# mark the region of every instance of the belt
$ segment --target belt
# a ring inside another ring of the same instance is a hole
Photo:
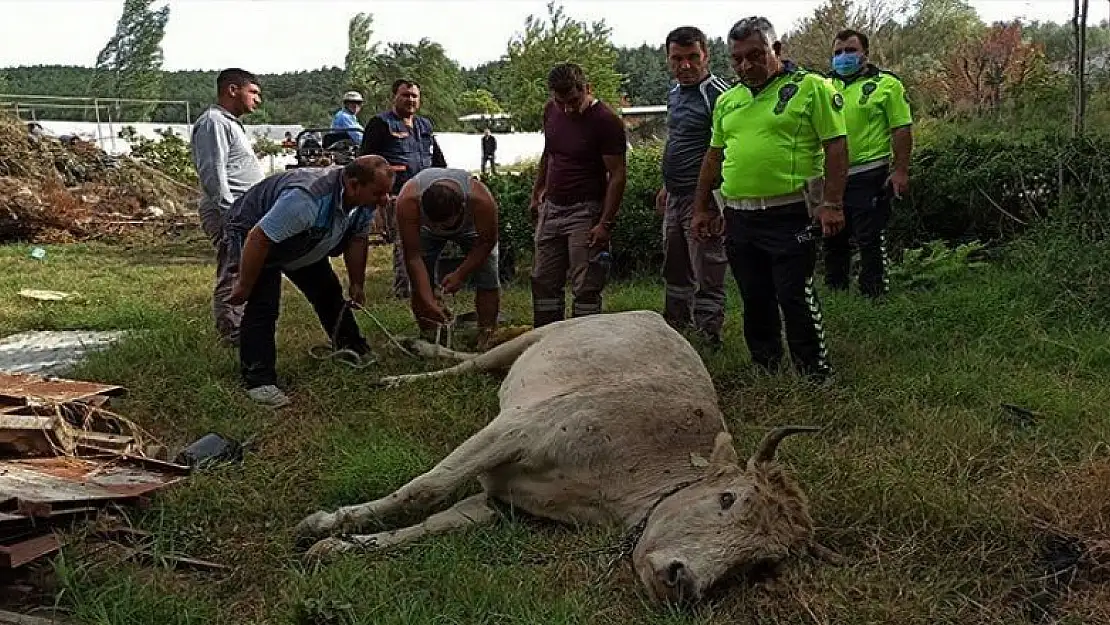
[[[890,158],[884,158],[850,167],[847,172],[849,176],[855,174],[869,171],[888,165]]]
[[[724,198],[724,205],[729,208],[736,210],[751,211],[806,202],[803,193],[799,192],[790,194],[758,198],[750,198],[734,199]]]

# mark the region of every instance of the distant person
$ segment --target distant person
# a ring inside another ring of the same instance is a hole
[[[476,292],[475,303],[479,331],[478,346],[483,350],[496,329],[500,300],[500,285],[498,267],[498,211],[496,202],[485,185],[462,169],[426,168],[406,183],[396,201],[397,219],[407,272],[412,284],[412,310],[422,330],[428,332],[449,319],[436,301],[435,293],[437,285],[445,295],[460,291],[468,278],[473,278]],[[445,276],[436,276],[438,260],[447,242],[455,242],[466,255],[459,268]]]
[[[282,143],[282,147],[285,149],[296,149],[296,144],[292,135],[291,131],[286,131]]]
[[[280,408],[291,401],[277,385],[275,332],[280,310],[283,274],[311,303],[327,336],[337,335],[334,349],[349,349],[364,357],[371,353],[350,310],[344,308],[343,290],[328,258],[342,255],[347,269],[350,300],[359,306],[365,303],[364,286],[370,226],[374,211],[385,203],[393,182],[393,174],[383,157],[371,156],[358,158],[344,166],[293,169],[271,175],[243,195],[231,208],[227,220],[224,247],[240,269],[231,298],[236,303],[245,303],[239,350],[241,376],[249,398],[263,405]]]
[[[445,159],[435,138],[431,119],[416,115],[421,105],[421,94],[419,85],[412,80],[398,79],[392,84],[391,91],[393,99],[391,109],[380,113],[367,121],[359,155],[376,154],[387,158],[396,175],[394,184],[393,195],[397,195],[404,184],[419,172],[429,167],[446,167]],[[397,241],[396,202],[392,202],[383,210],[384,235],[387,241],[393,242],[393,292],[395,297],[403,299],[410,297],[410,286],[402,258],[402,247]]]
[[[217,251],[216,280],[213,293],[213,314],[218,335],[225,345],[236,345],[239,340],[239,328],[243,313],[242,307],[231,303],[230,298],[237,277],[234,268],[236,259],[220,255],[225,218],[233,202],[255,184],[262,180],[265,175],[240,118],[260,106],[260,87],[254,75],[238,67],[222,70],[216,79],[217,103],[204,110],[193,125],[190,149],[203,193],[198,210],[202,228]]]
[[[910,103],[903,84],[897,76],[868,62],[869,42],[865,34],[850,29],[837,33],[833,45],[831,81],[844,97],[844,115],[848,131],[849,165],[847,185],[844,192],[844,207],[846,226],[838,235],[825,239],[825,283],[833,290],[848,290],[850,281],[851,245],[853,239],[860,253],[859,290],[866,297],[875,298],[887,293],[885,230],[891,215],[892,196],[899,198],[909,189],[908,172],[913,142]]]
[[[342,108],[336,112],[332,120],[331,129],[336,130],[353,129],[347,131],[347,135],[355,145],[361,145],[363,137],[362,125],[358,120],[357,116],[362,107],[363,101],[362,95],[356,91],[348,91],[343,95]]]
[[[716,234],[703,241],[696,240],[691,229],[694,199],[703,158],[708,149],[712,128],[712,112],[717,99],[730,87],[725,81],[710,72],[707,38],[701,30],[691,26],[675,28],[665,39],[665,51],[669,68],[677,83],[668,94],[668,133],[661,164],[664,185],[657,197],[657,204],[664,216],[664,315],[669,324],[678,329],[693,327],[696,333],[713,347],[720,344],[726,304],[725,282],[728,264],[722,235]]]
[[[486,128],[483,135],[481,144],[482,152],[481,171],[484,175],[486,171],[486,164],[488,163],[492,174],[496,175],[496,168],[495,155],[497,147],[497,140],[492,134],[489,128]]]
[[[623,121],[605,104],[595,97],[580,66],[573,63],[561,63],[550,70],[547,81],[550,97],[543,110],[544,145],[530,203],[530,213],[536,228],[534,257],[531,279],[534,328],[562,320],[565,316],[565,285],[569,276],[573,295],[572,316],[578,317],[602,312],[602,292],[608,276],[608,265],[602,255],[609,253],[609,243],[626,184],[627,137]]]

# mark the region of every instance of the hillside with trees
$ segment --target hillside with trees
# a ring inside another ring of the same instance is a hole
[[[459,115],[507,111],[515,115],[523,130],[535,129],[545,69],[560,61],[573,59],[585,65],[602,99],[634,105],[662,104],[671,85],[662,44],[625,48],[612,45],[607,23],[578,21],[551,2],[545,15],[529,16],[521,33],[507,43],[504,57],[473,68],[462,68],[438,43],[424,38],[416,44],[378,41],[374,36],[372,14],[360,13],[350,19],[345,67],[322,67],[315,70],[263,75],[263,106],[250,117],[253,123],[326,124],[338,105],[336,97],[349,88],[361,90],[368,101],[363,116],[388,105],[390,82],[405,75],[423,83],[426,114],[442,129],[455,129]],[[917,111],[935,117],[1033,109],[1031,119],[1045,119],[1034,112],[1042,103],[1068,97],[1074,90],[1076,34],[1072,24],[1012,22],[986,25],[964,0],[915,0],[904,10],[892,0],[830,0],[793,25],[781,25],[786,56],[806,67],[824,71],[833,35],[845,26],[871,33],[873,61],[905,78]],[[6,93],[60,96],[90,96],[189,101],[193,115],[211,101],[217,70],[162,72],[160,43],[170,16],[168,8],[152,9],[153,0],[125,0],[116,32],[90,67],[60,66],[17,67],[0,70],[0,84]],[[1110,75],[1110,24],[1086,29],[1085,89],[1095,96],[1089,106],[1098,111],[1108,106],[1098,89]],[[132,121],[184,121],[184,106],[166,105],[150,108],[129,107],[120,114]],[[711,40],[712,67],[720,75],[732,78],[725,41],[717,36]],[[92,108],[50,110],[51,119],[95,120]]]

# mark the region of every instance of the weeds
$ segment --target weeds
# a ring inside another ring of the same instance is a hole
[[[1054,259],[1068,259],[1066,243],[1046,238],[1039,246],[1011,248],[1002,260],[969,270],[973,246],[910,258],[937,288],[922,292],[901,286],[878,304],[852,295],[821,293],[837,386],[807,391],[788,376],[764,376],[749,370],[736,291],[731,281],[724,350],[704,355],[738,449],[750,449],[768,426],[786,423],[825,424],[825,435],[796,441],[781,453],[811,498],[820,540],[849,558],[842,568],[799,559],[773,585],[738,586],[721,601],[684,613],[646,606],[627,567],[596,585],[599,561],[567,555],[610,544],[614,533],[513,517],[490,526],[426,539],[392,554],[352,554],[321,568],[305,567],[293,549],[292,528],[306,513],[385,495],[431,466],[497,414],[497,378],[486,374],[430,380],[416,388],[378,389],[368,384],[369,376],[427,368],[395,352],[368,321],[362,327],[381,357],[381,367],[360,371],[315,362],[306,350],[325,338],[304,298],[289,288],[279,323],[279,373],[296,403],[277,414],[251,405],[238,387],[235,353],[217,346],[207,303],[213,275],[206,248],[159,247],[129,250],[92,245],[49,247],[45,262],[28,258],[28,247],[0,247],[0,330],[79,328],[143,330],[109,351],[96,354],[73,375],[127,385],[133,392],[119,410],[178,448],[211,431],[240,439],[258,435],[243,463],[196,474],[132,520],[155,535],[159,549],[233,565],[232,573],[190,573],[114,560],[73,545],[54,562],[62,585],[57,599],[82,623],[311,623],[667,623],[1028,623],[1032,602],[1043,602],[1064,622],[1096,622],[1110,601],[1090,566],[1047,597],[1031,581],[1045,575],[1044,547],[1050,534],[1076,537],[1089,563],[1092,543],[1106,539],[1106,451],[1110,335],[1091,315],[1069,315],[1057,289],[1071,289],[1081,303],[1106,288],[1080,261],[1060,265],[1081,288],[1045,283]],[[376,249],[368,279],[368,306],[395,333],[413,333],[410,313],[389,295],[389,250]],[[662,295],[656,278],[612,285],[605,303],[609,310],[661,307]],[[79,291],[82,301],[32,302],[14,296],[20,287]],[[527,288],[512,287],[502,300],[514,322],[530,318]],[[1016,422],[1001,405],[1019,407],[1036,417]]]

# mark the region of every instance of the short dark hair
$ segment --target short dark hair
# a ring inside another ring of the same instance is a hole
[[[228,86],[233,85],[240,87],[245,87],[251,84],[259,84],[255,75],[241,68],[228,68],[220,72],[216,80],[217,93],[223,93]]]
[[[683,26],[673,29],[667,36],[665,42],[665,50],[668,50],[671,43],[685,47],[693,45],[696,43],[700,45],[703,50],[708,50],[708,43],[707,38],[704,32],[698,28],[693,26]]]
[[[751,16],[737,21],[731,28],[728,35],[729,41],[742,41],[756,34],[761,35],[764,40],[768,45],[772,45],[777,42],[777,34],[772,24],[767,18],[760,16]]]
[[[352,179],[361,184],[369,184],[374,182],[375,177],[379,171],[384,170],[392,175],[392,171],[389,166],[389,162],[383,157],[379,155],[363,155],[352,160],[343,167],[344,177],[348,179]]]
[[[569,62],[556,65],[550,70],[547,79],[548,88],[557,94],[562,95],[567,94],[575,90],[584,90],[586,85],[586,80],[585,75],[581,67],[574,63]]]
[[[399,89],[403,86],[413,87],[420,89],[419,85],[416,81],[409,79],[401,78],[396,80],[392,83],[391,90],[391,95],[396,95]]]
[[[433,221],[442,222],[462,212],[465,208],[463,194],[452,185],[435,183],[428,186],[421,194],[421,205],[425,214]]]
[[[852,37],[857,37],[863,49],[864,54],[869,52],[869,40],[867,35],[853,29],[844,29],[835,36],[835,41],[846,41]]]

